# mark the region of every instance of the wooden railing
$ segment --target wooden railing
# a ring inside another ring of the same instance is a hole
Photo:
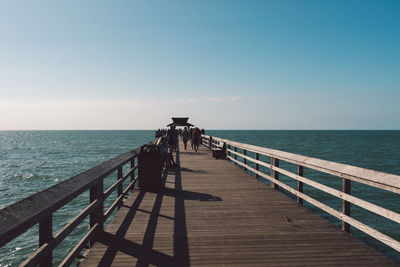
[[[382,189],[392,192],[396,194],[400,194],[400,176],[333,162],[304,156],[281,151],[247,144],[232,141],[220,138],[202,135],[202,144],[211,148],[217,145],[221,147],[221,141],[227,148],[227,159],[249,171],[253,172],[258,177],[262,177],[270,181],[272,187],[276,189],[280,187],[295,195],[299,204],[303,204],[303,200],[326,212],[342,221],[342,230],[348,232],[352,226],[371,236],[392,248],[400,252],[400,242],[351,217],[350,211],[353,204],[394,222],[400,223],[400,214],[398,213],[351,195],[351,182],[355,182]],[[324,173],[339,177],[342,181],[342,191],[338,190],[307,178],[303,177],[303,171],[304,167]],[[303,183],[342,200],[342,209],[339,211],[309,196],[303,192]],[[293,188],[279,180],[279,173],[297,181],[297,188]],[[289,171],[279,167],[281,161],[297,165],[297,173],[293,173]],[[259,166],[263,166],[270,169],[271,175],[264,173],[259,170]],[[259,160],[261,154],[271,159],[270,163]],[[254,158],[247,155],[248,152],[254,152]],[[247,162],[252,162],[255,168],[251,167]],[[238,150],[244,151],[242,154]]]
[[[138,177],[134,174],[138,166],[135,163],[141,148],[137,148],[79,174],[34,195],[0,210],[0,247],[1,247],[39,223],[39,248],[28,258],[20,265],[25,266],[52,266],[53,262],[53,250],[86,218],[90,215],[90,227],[85,235],[75,246],[69,254],[65,257],[59,266],[66,266],[70,265],[87,245],[92,246],[97,233],[103,230],[104,223],[116,208],[120,207],[124,198],[133,189]],[[89,191],[90,199],[89,204],[75,217],[53,236],[53,214],[61,208],[83,193]],[[104,191],[104,179],[113,173],[117,170],[117,180],[108,188]],[[105,213],[104,211],[104,201],[117,188],[117,197]],[[130,183],[123,189],[123,182],[130,177]],[[123,174],[123,167],[128,167],[130,170]]]

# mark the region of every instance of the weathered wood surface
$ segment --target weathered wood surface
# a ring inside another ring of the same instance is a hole
[[[342,192],[319,183],[290,172],[279,167],[279,160],[275,158],[271,157],[271,164],[266,163],[248,156],[237,151],[235,146],[235,150],[229,149],[227,150],[228,154],[227,158],[234,162],[234,163],[270,181],[272,186],[277,189],[279,185],[291,193],[295,195],[298,199],[303,197],[310,203],[342,221],[342,230],[349,232],[351,226],[356,228],[400,252],[400,242],[393,238],[383,233],[376,230],[365,224],[350,217],[350,208],[352,203],[388,219],[400,223],[400,214],[396,212],[389,210],[358,198],[351,195],[350,188],[351,181],[347,178],[343,178],[344,184]],[[320,202],[320,201],[302,193],[302,189],[300,186],[297,190],[279,181],[279,173],[283,174],[296,180],[300,183],[304,183],[341,199],[343,203],[342,212],[340,212]],[[271,176],[264,174],[250,166],[246,165],[245,159],[266,167],[271,170]],[[237,160],[237,156],[243,159],[243,161]],[[246,147],[249,145],[241,144],[242,147]],[[234,158],[228,155],[232,154],[236,157]],[[298,165],[299,168],[304,166]],[[343,176],[344,172],[339,175]],[[246,151],[244,148],[242,152]],[[219,139],[214,137],[215,140]]]
[[[208,148],[201,147],[198,153],[191,150],[181,151],[178,160],[182,169],[166,174],[165,189],[159,193],[136,191],[127,198],[120,210],[82,262],[82,266],[147,266],[151,265],[160,266],[216,265],[265,266],[347,266],[351,265],[368,266],[397,266],[383,255],[350,236],[279,192],[268,187],[227,161],[213,159]]]

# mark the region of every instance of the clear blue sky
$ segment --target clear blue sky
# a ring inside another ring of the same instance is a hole
[[[400,1],[377,0],[343,1],[284,1],[224,1],[220,0],[184,1],[47,1],[1,0],[0,6],[0,129],[152,129],[161,127],[169,122],[171,116],[189,116],[192,122],[207,129],[400,129]]]

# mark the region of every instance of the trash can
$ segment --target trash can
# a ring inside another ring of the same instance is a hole
[[[140,154],[138,156],[138,165],[139,187],[145,189],[156,190],[161,188],[162,172],[162,166],[163,162],[161,154],[158,146],[154,145],[143,145],[140,150]]]

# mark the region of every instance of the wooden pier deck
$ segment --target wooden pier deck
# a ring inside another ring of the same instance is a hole
[[[186,152],[181,144],[177,159],[181,169],[164,174],[165,189],[158,193],[135,191],[127,198],[115,217],[86,256],[80,266],[180,266],[199,265],[214,266],[218,265],[261,266],[397,266],[385,256],[357,240],[277,191],[270,188],[226,160],[216,160],[212,158],[208,149],[202,146],[197,153],[189,148]]]

